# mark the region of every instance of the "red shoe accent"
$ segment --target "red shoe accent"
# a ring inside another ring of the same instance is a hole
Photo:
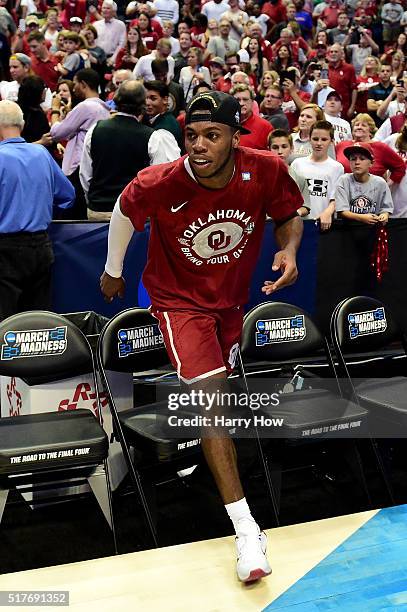
[[[268,575],[269,575],[260,568],[254,570],[252,570],[246,580],[244,580],[244,583],[248,583],[256,581]]]

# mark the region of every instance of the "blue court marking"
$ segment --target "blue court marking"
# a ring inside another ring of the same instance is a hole
[[[407,504],[382,510],[366,523],[324,559],[271,604],[265,608],[263,612],[285,611],[290,612],[323,612],[327,611],[348,612],[397,612],[403,610],[407,611]]]

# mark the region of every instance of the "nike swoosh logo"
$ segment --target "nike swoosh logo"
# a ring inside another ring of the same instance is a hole
[[[179,211],[182,207],[188,203],[188,201],[186,201],[177,206],[172,206],[171,208],[171,212],[175,213]]]

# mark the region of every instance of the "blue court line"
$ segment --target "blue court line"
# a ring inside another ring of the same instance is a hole
[[[288,612],[390,612],[407,611],[407,504],[382,510],[366,523],[277,599],[264,609],[263,612],[283,611]]]

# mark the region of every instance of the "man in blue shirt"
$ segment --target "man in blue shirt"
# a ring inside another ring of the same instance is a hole
[[[0,320],[21,311],[50,308],[51,269],[54,258],[51,244],[47,232],[53,216],[53,207],[67,208],[73,205],[75,194],[74,188],[44,147],[40,145],[28,144],[20,135],[24,125],[23,113],[16,103],[9,101],[0,101],[0,300]]]

